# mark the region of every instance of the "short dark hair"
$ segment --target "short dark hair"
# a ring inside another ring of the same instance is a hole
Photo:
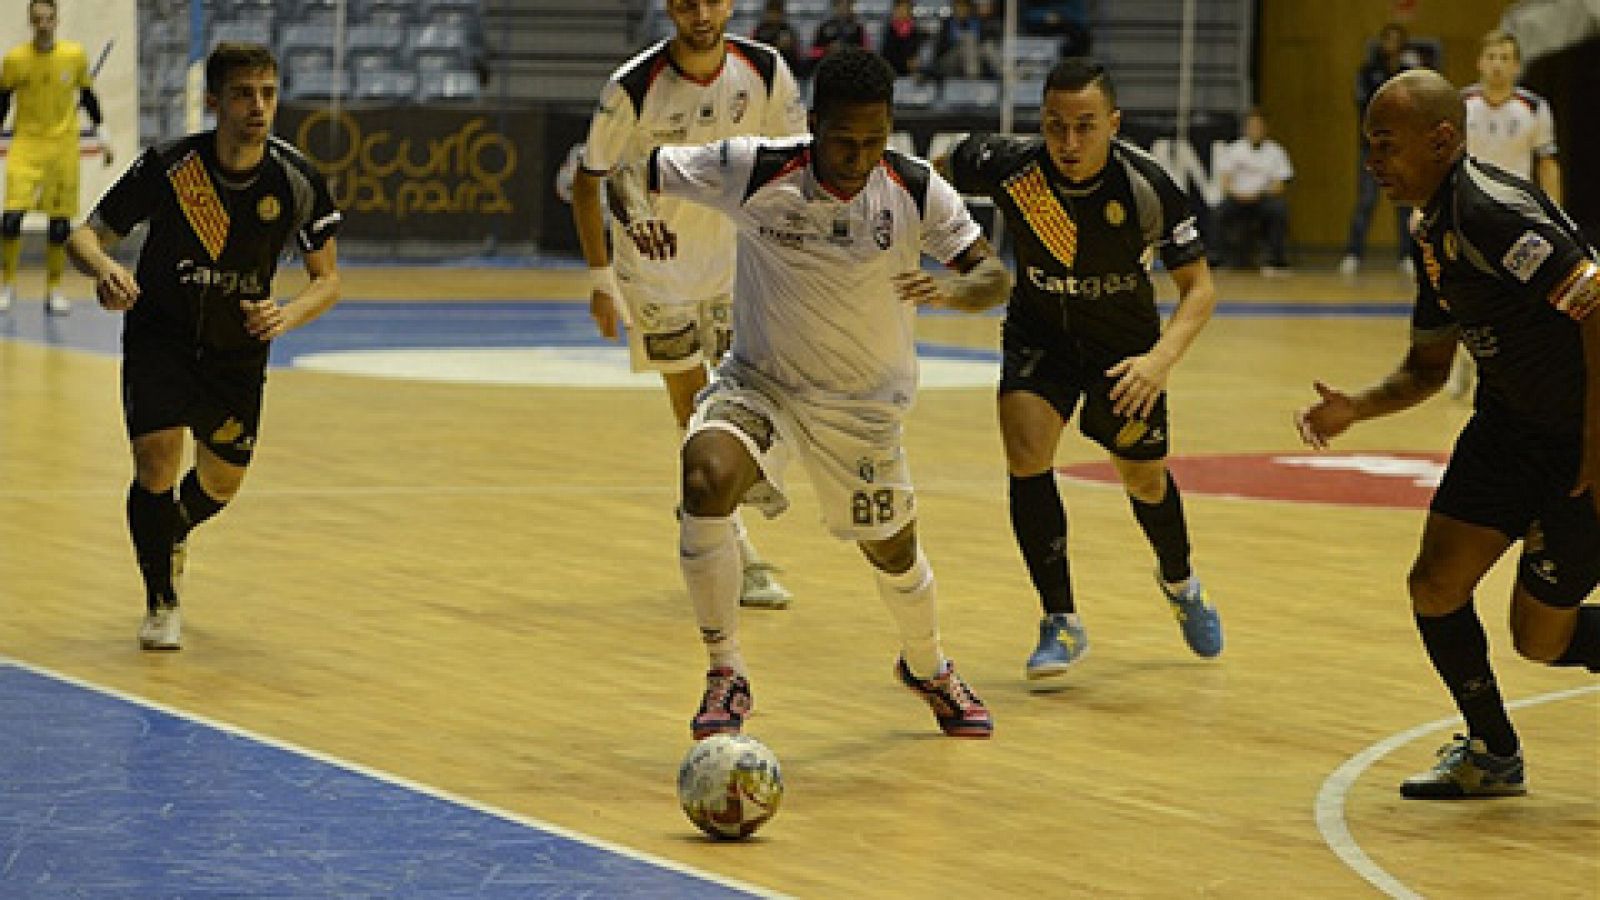
[[[1481,49],[1486,50],[1490,47],[1504,43],[1510,44],[1515,58],[1521,62],[1521,49],[1519,40],[1511,31],[1496,29],[1487,33],[1482,40]]]
[[[843,45],[837,47],[822,58],[814,73],[812,112],[819,116],[825,116],[839,105],[883,102],[893,106],[895,72],[888,62],[878,54],[855,46]]]
[[[31,0],[27,5],[27,11],[31,14],[32,6],[39,4],[45,5],[49,7],[54,11],[59,12],[56,0]]]
[[[1081,57],[1069,57],[1058,63],[1048,74],[1045,84],[1045,91],[1060,90],[1076,92],[1092,86],[1097,86],[1107,99],[1112,110],[1117,108],[1116,94],[1108,72],[1102,64],[1092,59]]]
[[[226,85],[228,78],[238,71],[250,71],[266,69],[276,73],[279,69],[277,61],[271,50],[264,45],[251,42],[222,41],[215,46],[206,59],[205,68],[206,92],[219,96]]]

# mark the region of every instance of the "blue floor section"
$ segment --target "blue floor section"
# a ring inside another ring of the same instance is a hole
[[[0,661],[0,898],[152,898],[156,897],[389,898],[424,897],[558,898],[636,896],[672,898],[747,897],[751,894],[453,802]]]
[[[560,346],[567,347],[600,346],[607,343],[597,335],[585,302],[516,302],[459,300],[446,302],[355,302],[339,305],[311,325],[289,333],[274,343],[272,364],[287,367],[299,355],[319,352],[386,349]],[[0,315],[0,337],[109,355],[120,354],[121,316],[101,310],[86,302],[79,302],[73,315],[61,318],[47,317],[39,303],[19,302],[8,315]],[[1410,315],[1411,304],[1221,303],[1216,316],[1244,318],[1311,318],[1399,317]],[[997,361],[998,351],[920,343],[919,350],[925,357]],[[925,311],[923,316],[963,315],[947,311]],[[1163,315],[1171,313],[1170,306],[1162,306]]]

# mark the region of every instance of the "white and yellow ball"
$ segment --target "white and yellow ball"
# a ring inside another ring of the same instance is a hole
[[[706,834],[718,839],[735,840],[750,836],[776,814],[784,791],[779,762],[771,750],[754,738],[736,734],[721,734],[704,739],[691,748],[680,766],[677,785],[680,803],[687,817]]]

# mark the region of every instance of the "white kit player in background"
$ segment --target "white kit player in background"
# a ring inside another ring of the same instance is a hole
[[[663,0],[677,35],[656,43],[617,69],[603,90],[572,187],[574,218],[591,279],[590,311],[601,334],[611,340],[625,324],[633,370],[661,372],[678,427],[686,428],[698,393],[708,383],[707,369],[727,350],[730,323],[729,300],[734,264],[734,234],[721,212],[670,199],[662,203],[660,213],[672,230],[697,249],[687,258],[654,261],[643,257],[613,222],[609,251],[601,193],[604,178],[620,165],[639,160],[663,143],[703,143],[740,135],[788,136],[805,133],[804,107],[793,75],[778,52],[765,44],[724,34],[734,0]],[[785,608],[791,595],[774,579],[774,567],[761,559],[736,518],[743,568],[742,603],[752,607]]]
[[[793,461],[805,467],[830,532],[856,543],[875,571],[878,591],[898,626],[901,650],[895,669],[900,682],[924,698],[947,736],[985,738],[993,731],[989,713],[942,653],[933,573],[916,537],[914,493],[902,444],[902,422],[914,399],[918,375],[914,338],[915,307],[930,304],[972,311],[1004,302],[1012,280],[953,189],[923,161],[885,149],[892,129],[893,71],[881,57],[858,48],[839,48],[824,57],[816,72],[810,139],[733,138],[702,146],[661,147],[637,170],[628,166],[610,184],[628,233],[652,254],[698,257],[704,249],[687,236],[675,235],[651,207],[649,193],[704,204],[729,216],[738,234],[732,347],[698,402],[683,451],[679,561],[709,659],[705,694],[690,727],[695,738],[739,731],[753,703],[738,638],[737,557],[730,517],[741,502],[775,516],[787,507],[784,474]],[[938,281],[920,270],[923,252],[962,273]]]
[[[1467,118],[1467,154],[1534,182],[1556,205],[1562,202],[1561,176],[1553,116],[1548,102],[1541,96],[1516,85],[1521,73],[1520,48],[1516,37],[1507,31],[1490,31],[1482,40],[1478,66],[1480,81],[1462,89]],[[1463,400],[1473,388],[1475,370],[1469,354],[1458,349],[1447,388],[1450,395]]]

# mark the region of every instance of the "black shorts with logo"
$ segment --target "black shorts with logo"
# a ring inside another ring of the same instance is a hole
[[[245,466],[250,462],[257,437],[264,390],[266,358],[264,354],[246,358],[209,356],[202,348],[158,336],[128,332],[124,333],[122,379],[124,416],[130,438],[174,427],[187,426],[198,440],[230,464]]]
[[[1142,419],[1114,414],[1110,392],[1116,381],[1103,373],[1119,360],[1098,361],[1070,346],[1066,339],[1040,340],[1008,317],[1002,329],[1002,371],[998,390],[1000,394],[1021,390],[1040,396],[1052,405],[1064,421],[1070,421],[1081,397],[1084,405],[1078,422],[1080,432],[1118,458],[1133,461],[1151,461],[1165,458],[1168,451],[1168,419],[1165,391],[1160,395],[1151,413]]]
[[[1512,540],[1524,540],[1517,581],[1541,602],[1554,607],[1569,608],[1579,604],[1600,582],[1600,524],[1591,493],[1570,497],[1583,442],[1578,433],[1558,434],[1537,430],[1493,410],[1480,410],[1471,418],[1459,436],[1446,470],[1430,506],[1432,512],[1463,522],[1496,529]]]

